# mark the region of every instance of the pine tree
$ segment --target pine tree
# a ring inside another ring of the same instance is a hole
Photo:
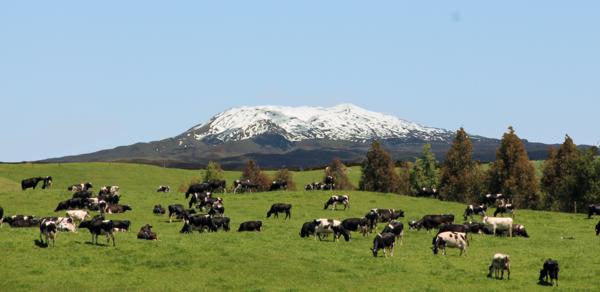
[[[496,153],[496,160],[492,165],[489,171],[489,188],[491,192],[497,193],[501,193],[511,198],[518,208],[536,209],[539,205],[539,195],[537,192],[538,187],[536,178],[534,165],[529,160],[528,155],[522,142],[516,134],[513,128],[509,126],[509,131],[503,135],[500,146]]]
[[[331,176],[334,178],[335,188],[341,190],[353,190],[354,188],[349,179],[347,175],[347,171],[348,171],[346,167],[339,159],[335,158],[328,167],[325,168],[324,177],[323,182],[326,176]]]
[[[543,173],[541,181],[542,188],[547,194],[545,200],[545,207],[555,210],[562,211],[572,211],[574,208],[574,203],[578,197],[577,190],[578,186],[577,177],[578,164],[580,163],[580,153],[573,141],[567,134],[564,143],[557,149],[550,148],[548,159],[544,162]]]
[[[437,168],[437,162],[434,155],[431,151],[431,144],[424,144],[423,149],[422,156],[416,160],[410,172],[410,180],[411,186],[415,192],[424,188],[438,188],[439,182],[439,172]]]
[[[266,191],[270,188],[271,182],[268,176],[261,171],[257,163],[253,160],[248,160],[244,170],[241,177],[242,180],[249,180],[253,183],[258,185],[258,191]]]
[[[374,141],[371,146],[371,148],[368,152],[365,160],[363,161],[361,179],[359,185],[359,189],[366,191],[384,192],[388,193],[392,192],[397,193],[401,191],[400,178],[395,168],[395,165],[388,152],[383,149],[378,141]]]
[[[219,164],[215,162],[210,162],[208,163],[204,178],[204,182],[217,181],[224,180],[224,173]]]
[[[476,164],[472,159],[472,144],[465,130],[461,127],[457,132],[451,147],[447,154],[445,159],[441,166],[440,189],[440,199],[465,202],[469,199],[478,196],[474,187],[474,180],[477,169]]]
[[[275,175],[274,180],[278,180],[287,182],[287,189],[292,191],[296,190],[296,186],[294,181],[292,172],[291,172],[286,168],[281,168],[283,169],[278,170],[276,174]]]

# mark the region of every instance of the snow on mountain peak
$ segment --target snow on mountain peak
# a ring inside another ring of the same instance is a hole
[[[276,106],[267,106],[239,107],[230,109],[218,114],[205,123],[194,127],[187,132],[188,136],[193,135],[196,140],[202,140],[208,137],[225,142],[246,140],[262,134],[273,133],[278,134],[293,142],[312,139],[322,139],[352,141],[365,141],[373,139],[400,138],[418,138],[429,141],[438,141],[445,140],[450,131],[442,129],[426,127],[385,114],[369,111],[352,104],[340,104],[329,108],[304,106],[298,107]]]

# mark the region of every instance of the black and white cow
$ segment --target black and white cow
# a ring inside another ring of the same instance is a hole
[[[78,191],[74,193],[73,192],[72,198],[76,198],[87,199],[92,197],[93,195],[92,193],[86,190],[81,190],[83,191]]]
[[[105,235],[109,244],[112,238],[113,246],[116,246],[115,239],[113,232],[114,224],[113,226],[113,221],[109,220],[105,220],[103,216],[97,216],[92,219],[88,221],[84,221],[80,223],[79,228],[87,228],[90,232],[92,236],[92,243],[98,244],[98,235]]]
[[[419,190],[416,194],[417,197],[430,197],[437,198],[439,195],[439,193],[437,189],[435,188],[427,188],[423,187],[423,188]]]
[[[86,210],[69,210],[66,212],[66,216],[73,219],[74,221],[78,221],[79,222],[83,221],[89,216],[89,212]]]
[[[366,220],[367,218],[369,232],[376,230],[377,224],[377,223],[379,220],[379,215],[376,209],[371,209],[365,216]]]
[[[187,199],[190,195],[198,193],[199,194],[203,194],[211,191],[211,189],[210,184],[206,183],[200,183],[198,184],[193,184],[188,187],[188,189],[185,194],[185,198]]]
[[[284,213],[284,211],[286,215],[284,219],[291,219],[291,210],[292,206],[291,204],[281,203],[277,203],[272,205],[270,209],[267,213],[267,218],[270,218],[273,213],[275,218],[278,218],[278,213]]]
[[[287,190],[288,186],[288,182],[284,180],[275,180],[277,181],[273,181],[269,189],[269,191]]]
[[[133,209],[128,205],[110,204],[106,207],[106,213],[111,214],[126,213],[124,212],[128,211]]]
[[[205,231],[212,231],[217,229],[214,225],[213,218],[209,215],[198,214],[200,215],[186,215],[184,219],[184,225],[180,233],[190,233],[194,231],[201,233]]]
[[[112,220],[113,222],[113,231],[116,232],[128,232],[130,228],[131,224],[132,223],[128,220]]]
[[[328,206],[333,206],[332,210],[337,210],[337,205],[339,204],[343,204],[344,206],[344,210],[346,210],[346,208],[349,208],[349,196],[347,195],[332,195],[325,204],[324,206],[324,210],[328,209],[330,207]]]
[[[25,190],[29,188],[33,188],[35,191],[35,189],[40,181],[42,181],[45,179],[42,177],[36,177],[32,178],[24,179],[21,181],[21,183],[22,190]]]
[[[4,210],[1,206],[0,208],[0,228],[2,227],[4,219]]]
[[[52,241],[52,246],[55,246],[55,240],[57,232],[57,224],[56,222],[52,220],[45,219],[43,220],[42,220],[39,227],[40,229],[40,239],[41,243],[47,245],[45,246],[49,246],[49,243],[51,239]],[[45,237],[45,241],[44,243],[44,239]]]
[[[180,219],[184,219],[187,215],[194,214],[197,212],[193,209],[190,209],[186,210],[183,205],[179,204],[173,204],[168,206],[169,216],[169,222],[172,222],[173,217],[180,220]]]
[[[247,179],[245,180],[238,180],[234,181],[234,194],[238,192],[247,192],[258,191],[259,185],[255,183],[253,183],[249,180]]]
[[[486,216],[487,207],[485,204],[475,205],[471,205],[473,204],[469,205],[468,205],[465,211],[463,216],[465,221],[469,216],[471,219],[472,220],[474,215]]]
[[[103,194],[98,196],[98,199],[106,202],[109,204],[118,204],[120,200],[120,195],[118,194]]]
[[[446,247],[456,248],[460,249],[460,255],[466,252],[467,244],[466,237],[466,233],[450,232],[444,232],[439,234],[434,237],[433,241],[433,245],[432,249],[434,254],[438,253],[439,249],[443,249],[442,250],[443,255],[446,255]]]
[[[40,225],[41,219],[34,216],[22,215],[12,215],[14,216],[6,217],[4,218],[4,222],[8,224],[13,228],[22,228],[35,227]]]
[[[86,191],[94,187],[92,185],[90,182],[86,182],[84,183],[76,184],[72,185],[67,188],[70,191],[77,192],[79,191],[86,190]]]
[[[118,186],[102,186],[100,189],[98,196],[106,195],[110,194],[114,195],[118,195],[120,190],[120,187]]]
[[[223,216],[221,217],[214,217],[212,218],[213,228],[211,231],[216,231],[220,228],[227,232],[230,230],[230,218],[228,217]]]
[[[377,257],[378,253],[378,252],[381,248],[383,251],[384,257],[387,257],[386,250],[387,249],[392,257],[393,257],[393,255],[395,244],[396,235],[392,233],[387,233],[383,232],[381,233],[376,235],[375,239],[374,237],[372,252],[374,257]]]
[[[600,204],[590,204],[588,207],[588,218],[589,220],[592,216],[593,215],[600,215]]]
[[[55,212],[66,210],[79,209],[83,209],[87,207],[89,202],[87,199],[77,198],[73,198],[60,202],[59,203],[55,209]]]
[[[394,220],[396,220],[401,217],[404,217],[404,211],[400,210],[390,209],[383,209],[380,208],[376,209],[372,209],[372,211],[375,211],[378,215],[378,221],[381,222],[388,222]]]
[[[364,237],[369,231],[369,222],[367,218],[348,218],[343,220],[341,224],[344,228],[345,229],[349,231],[360,232]]]
[[[394,234],[400,241],[401,246],[403,242],[404,227],[403,223],[396,221],[390,221],[384,228],[382,232],[383,233],[390,233]]]
[[[167,212],[166,211],[160,204],[153,206],[153,214],[159,215],[163,215]]]
[[[221,197],[217,197],[215,198],[211,196],[210,196],[208,197],[207,197],[197,205],[197,209],[198,208],[202,210],[205,210],[209,208],[213,208],[215,206],[219,205],[223,206],[223,198]],[[223,211],[224,213],[224,209],[223,207]]]
[[[492,273],[494,273],[495,280],[496,279],[503,279],[504,273],[504,271],[507,271],[507,279],[511,280],[510,279],[510,261],[509,256],[505,254],[498,253],[494,255],[491,265],[489,267],[489,272],[487,276],[487,277],[491,278],[492,277]]]
[[[558,275],[560,270],[558,262],[555,260],[549,259],[544,262],[542,271],[540,269],[539,283],[544,284],[548,284],[548,278],[550,278],[550,285],[554,285],[554,280],[556,280],[556,285],[558,288]]]
[[[152,231],[152,226],[148,224],[147,224],[143,226],[138,233],[137,236],[138,239],[147,240],[158,240],[157,234],[156,233]]]
[[[212,194],[210,192],[206,192],[204,193],[195,193],[191,194],[190,199],[188,203],[188,208],[192,208],[192,206],[196,206],[201,209],[205,202],[207,198],[210,198]]]
[[[344,237],[345,241],[350,241],[350,235],[349,231],[344,228],[339,220],[327,219],[316,219],[315,222],[317,225],[315,233],[315,236],[322,240],[330,234],[333,234],[334,242],[338,240],[340,236]]]
[[[324,178],[324,184],[322,188],[322,189],[327,190],[334,190],[335,188],[335,179],[334,177],[329,175]]]
[[[431,229],[436,228],[443,224],[452,224],[454,221],[454,215],[452,214],[444,214],[440,215],[426,215],[420,220],[414,223],[414,227],[418,230],[422,228],[424,228],[429,232]]]
[[[483,198],[483,203],[489,206],[493,205],[500,201],[501,200],[505,199],[505,196],[502,194],[486,194]]]
[[[241,223],[239,227],[238,232],[247,231],[261,231],[262,223],[262,221],[248,221]]]
[[[300,232],[300,236],[303,238],[315,235],[317,224],[314,220],[313,221],[305,222],[302,227]]]
[[[170,187],[168,186],[161,185],[157,188],[156,192],[161,192],[166,193],[170,192]]]
[[[520,224],[513,224],[512,227],[512,232],[514,236],[520,236],[524,237],[529,238],[529,236],[526,230],[524,225]]]
[[[52,177],[50,176],[45,176],[47,177],[43,178],[43,182],[42,189],[46,189],[51,187],[53,183]]]
[[[495,217],[499,214],[503,217],[505,213],[509,214],[514,218],[515,213],[516,209],[514,205],[510,203],[503,203],[497,207],[494,213],[494,217]]]
[[[309,191],[316,190],[323,190],[325,185],[323,183],[317,182],[312,182],[314,183],[310,183],[305,186],[305,190]]]
[[[483,223],[479,222],[464,222],[463,225],[465,225],[467,229],[467,233],[474,234],[482,234],[485,226]]]

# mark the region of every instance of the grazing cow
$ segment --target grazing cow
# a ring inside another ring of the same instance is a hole
[[[86,190],[86,191],[94,187],[92,185],[90,182],[84,182],[86,183],[76,184],[72,185],[67,188],[67,190],[75,192]]]
[[[491,225],[492,227],[493,234],[496,234],[497,229],[500,227],[500,229],[508,229],[509,233],[509,236],[512,237],[512,229],[513,219],[509,217],[491,217],[485,216],[483,219],[483,223],[487,225]]]
[[[400,210],[390,209],[373,209],[370,211],[374,211],[377,213],[379,222],[387,222],[398,219],[398,218],[403,217],[404,217],[404,211]]]
[[[82,209],[86,208],[88,205],[89,201],[86,199],[77,198],[73,198],[60,202],[59,203],[54,211],[56,212],[65,210]]]
[[[98,235],[105,235],[109,244],[112,238],[113,246],[116,246],[115,239],[113,232],[113,221],[109,220],[105,220],[103,216],[97,216],[92,219],[88,221],[84,221],[80,223],[79,228],[87,228],[92,235],[92,239],[91,244],[98,244]]]
[[[247,221],[242,223],[241,223],[239,227],[238,232],[247,231],[260,231],[258,232],[262,231],[260,230],[262,226],[262,221]]]
[[[35,227],[40,225],[41,219],[34,216],[20,215],[12,215],[14,216],[6,217],[5,216],[4,221],[8,224],[13,228],[22,228]]]
[[[112,220],[113,224],[113,232],[128,232],[130,228],[131,222],[128,220]]]
[[[588,207],[588,218],[589,220],[592,216],[593,215],[600,215],[600,204],[590,204]]]
[[[507,279],[510,280],[510,260],[508,255],[498,253],[494,255],[491,265],[489,267],[489,272],[487,276],[491,278],[492,277],[492,273],[494,273],[494,275],[495,279],[499,279],[497,278],[503,279],[504,273],[504,271],[507,271]]]
[[[209,215],[212,216],[223,216],[225,209],[224,210],[224,205],[220,202],[215,202],[211,207],[211,208],[208,212]]]
[[[414,227],[418,230],[422,229],[420,228],[425,228],[428,232],[432,229],[437,227],[443,224],[452,224],[454,221],[454,215],[452,214],[443,214],[441,215],[426,215],[420,220],[414,223]]]
[[[69,210],[66,212],[66,216],[76,221],[80,221],[79,222],[83,221],[89,216],[89,212],[85,210]]]
[[[43,219],[45,220],[42,220],[39,227],[40,227],[40,241],[47,246],[49,246],[49,241],[52,240],[52,246],[56,245],[55,244],[55,240],[57,231],[57,225],[55,221],[49,220]],[[47,241],[44,243],[43,237]]]
[[[111,194],[112,195],[118,195],[119,193],[120,187],[118,186],[104,186],[100,188],[100,190],[98,196],[107,195]]]
[[[146,240],[158,240],[157,234],[156,233],[152,231],[152,226],[148,224],[147,224],[142,227],[141,228],[137,235],[138,240],[139,239]]]
[[[383,230],[382,233],[390,233],[395,234],[396,238],[400,240],[400,244],[402,245],[403,241],[404,228],[403,223],[395,221],[392,221],[386,225]]]
[[[21,186],[23,191],[29,188],[33,188],[35,190],[39,182],[44,180],[44,178],[40,177],[36,177],[32,178],[24,179],[21,181]]]
[[[111,214],[124,213],[129,210],[133,210],[132,209],[129,205],[109,204],[106,208],[106,213]]]
[[[155,205],[153,209],[153,214],[160,215],[162,215],[166,213],[165,209],[159,204],[160,205]]]
[[[596,230],[596,235],[598,236],[600,233],[600,221],[599,221],[595,228]],[[0,217],[0,223],[1,225],[1,220],[2,220]],[[1,211],[1,207],[0,209]]]
[[[351,231],[360,232],[364,237],[369,231],[369,223],[367,218],[347,218],[342,221],[342,225],[347,231]]]
[[[73,192],[72,198],[76,198],[87,199],[91,198],[93,194],[90,192],[86,190],[81,190],[83,191],[78,191],[74,193]]]
[[[559,271],[560,271],[558,262],[555,260],[549,259],[544,262],[542,271],[541,269],[540,271],[539,282],[542,283],[548,284],[548,276],[550,279],[550,285],[554,285],[554,280],[556,280],[556,285],[558,288],[558,277]]]
[[[191,194],[190,199],[188,203],[188,208],[192,208],[195,204],[198,208],[202,209],[203,206],[207,200],[207,198],[211,198],[212,193],[208,192],[204,192],[202,193],[195,193]]]
[[[463,216],[465,221],[468,217],[470,217],[472,221],[474,215],[486,216],[487,206],[484,204],[482,204],[478,206],[474,205],[468,205],[465,211]]]
[[[278,218],[278,215],[281,211],[281,213],[285,212],[286,215],[284,219],[291,219],[291,211],[292,205],[290,204],[281,203],[277,203],[272,205],[270,209],[267,213],[267,218],[270,218],[273,213],[275,218]]]
[[[467,243],[466,240],[466,233],[450,232],[444,232],[439,234],[434,237],[432,250],[436,255],[441,247],[443,255],[446,255],[446,247],[455,248],[460,248],[460,256],[464,253],[466,254]]]
[[[184,219],[187,215],[194,214],[197,212],[193,209],[187,209],[189,210],[184,209],[183,205],[179,204],[168,205],[169,217],[169,221],[171,224],[173,216],[177,218],[175,219]]]
[[[48,177],[43,178],[43,182],[42,189],[46,189],[51,187],[53,183],[52,177],[50,176],[46,176]]]
[[[245,180],[236,180],[234,183],[234,194],[238,192],[239,191],[244,192],[248,192],[246,191],[252,192],[252,190],[258,191],[259,185],[251,182],[247,179]]]
[[[324,210],[329,209],[327,208],[331,205],[333,206],[332,210],[337,210],[337,204],[343,204],[344,206],[344,210],[349,207],[349,196],[347,195],[332,195],[325,204],[324,206]]]
[[[213,228],[211,231],[217,231],[217,229],[221,228],[225,231],[228,232],[230,229],[230,218],[228,217],[223,217],[214,217],[212,218]]]
[[[200,233],[206,231],[212,231],[216,230],[211,215],[205,215],[201,214],[199,215],[186,215],[184,219],[184,225],[180,233],[190,233],[196,230]]]
[[[305,222],[302,227],[300,233],[300,235],[302,238],[307,237],[314,235],[315,235],[317,224],[314,220],[313,221]]]
[[[315,236],[321,240],[329,234],[334,234],[334,242],[338,240],[340,236],[344,236],[345,241],[350,241],[350,233],[344,228],[339,220],[327,219],[316,219],[315,222],[317,225]]]
[[[371,209],[365,216],[366,220],[367,218],[368,226],[368,231],[371,232],[375,230],[377,226],[377,223],[379,219],[379,215],[376,210],[377,209]]]
[[[288,185],[287,181],[281,180],[276,180],[278,181],[273,181],[269,189],[269,191],[286,190],[287,190],[288,186]]]
[[[423,188],[419,190],[416,194],[417,197],[430,197],[437,198],[439,194],[438,190],[435,188],[427,188],[423,187]]]
[[[375,240],[374,238],[372,252],[374,257],[377,257],[379,249],[383,249],[384,258],[385,257],[387,257],[386,250],[387,249],[393,258],[393,254],[395,245],[396,234],[387,232],[383,232],[381,233],[376,235]]]
[[[157,188],[156,192],[161,192],[166,193],[170,192],[170,188],[169,186],[165,186],[161,185]]]
[[[512,227],[512,232],[514,236],[520,236],[528,238],[529,236],[526,230],[524,225],[518,224],[513,224]]]
[[[515,212],[515,208],[513,204],[509,203],[503,203],[497,207],[494,213],[494,217],[496,217],[499,213],[502,217],[506,213],[510,214],[512,218],[513,217],[514,219]]]

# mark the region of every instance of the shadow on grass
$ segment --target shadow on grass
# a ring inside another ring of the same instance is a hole
[[[40,248],[48,248],[48,244],[45,243],[38,239],[35,239],[34,242],[35,245]]]
[[[550,283],[545,281],[539,281],[537,284],[541,286],[554,286]]]

